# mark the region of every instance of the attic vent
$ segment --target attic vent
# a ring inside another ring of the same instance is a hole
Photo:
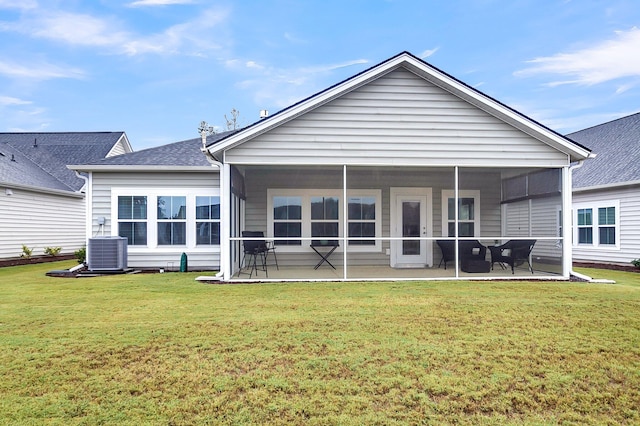
[[[128,239],[125,237],[97,237],[88,239],[87,256],[88,269],[91,271],[120,271],[126,269],[127,265],[127,243]]]

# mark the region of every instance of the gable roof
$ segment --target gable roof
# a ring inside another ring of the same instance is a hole
[[[202,151],[202,138],[194,138],[160,146],[102,159],[89,163],[73,163],[67,167],[73,170],[92,171],[107,171],[126,170],[131,171],[136,170],[140,171],[161,169],[165,171],[170,170],[186,170],[201,169],[212,170],[211,165]],[[206,140],[209,145],[235,132],[231,131],[217,134],[209,135]]]
[[[589,146],[597,157],[586,162],[583,166],[573,172],[573,189],[608,186],[615,186],[633,183],[640,185],[640,112],[628,116],[572,133],[567,136],[576,141]]]
[[[589,156],[590,150],[514,110],[502,103],[484,94],[420,59],[408,52],[403,52],[354,76],[322,91],[251,125],[234,134],[228,136],[214,145],[208,145],[209,151],[215,156],[224,151],[250,140],[364,85],[402,67],[433,84],[531,136],[568,155],[572,161],[584,159]]]
[[[111,152],[118,143],[123,144],[125,150],[130,150],[130,145],[124,132],[68,132],[46,133],[0,133],[0,165],[0,184],[23,186],[46,190],[78,192],[86,183],[65,166],[70,162],[88,162],[103,158]]]

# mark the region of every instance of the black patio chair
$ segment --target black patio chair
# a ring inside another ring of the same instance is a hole
[[[515,267],[522,265],[526,262],[531,273],[533,274],[533,270],[530,259],[530,255],[537,240],[511,240],[499,246],[490,246],[489,248],[491,255],[491,269],[493,269],[495,263],[499,263],[502,267],[503,263],[511,266],[513,275]]]
[[[447,262],[454,261],[455,259],[455,241],[447,240],[436,240],[436,242],[439,247],[441,251],[442,255],[438,268],[444,263],[445,271],[447,268]]]
[[[487,248],[477,240],[463,240],[459,242],[459,258],[462,269],[466,269],[466,266],[476,261],[485,261]],[[448,262],[455,260],[455,241],[451,240],[436,240],[436,242],[440,248],[442,253],[442,257],[438,267],[439,267],[444,263],[446,271]]]
[[[257,276],[258,268],[258,258],[260,262],[260,270],[264,271],[266,276],[268,277],[267,263],[266,260],[268,251],[267,242],[263,239],[255,239],[258,238],[264,238],[264,233],[260,231],[242,231],[242,238],[252,238],[250,239],[243,239],[243,258],[241,263],[245,269],[249,267],[249,277],[251,278],[255,270]],[[243,273],[247,274],[247,272],[242,272],[242,267],[239,273]],[[248,265],[246,263],[248,258]]]

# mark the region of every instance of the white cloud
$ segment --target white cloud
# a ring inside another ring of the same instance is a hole
[[[31,104],[32,102],[13,97],[7,96],[0,96],[0,106],[26,105]]]
[[[50,10],[45,13],[30,15],[16,22],[0,22],[0,31],[13,31],[32,37],[47,39],[74,46],[102,48],[106,53],[133,55],[148,54],[182,54],[203,56],[203,52],[220,48],[220,44],[215,42],[217,36],[211,32],[227,17],[227,11],[210,9],[191,21],[175,25],[155,34],[139,35],[125,29],[120,22],[114,19],[95,17],[90,15]]]
[[[36,80],[47,80],[57,78],[66,78],[81,79],[85,77],[84,71],[76,68],[65,68],[47,63],[33,63],[26,65],[3,61],[0,60],[0,75],[3,75],[14,78],[24,78]]]
[[[563,78],[549,82],[550,87],[569,84],[582,85],[594,85],[618,79],[632,77],[640,77],[640,30],[634,27],[628,31],[620,31],[616,33],[616,38],[603,41],[593,46],[566,53],[558,53],[552,56],[536,58],[528,62],[531,66],[515,73],[515,75],[526,77],[541,74],[559,75]],[[624,91],[626,86],[622,86],[618,91]]]
[[[29,33],[34,36],[58,41],[73,45],[88,46],[110,46],[119,45],[125,42],[130,36],[126,32],[115,30],[118,26],[117,23],[87,15],[64,12],[49,13],[36,19],[36,24],[31,27]]]
[[[249,66],[249,64],[257,64],[253,61],[244,61],[246,72],[259,72],[258,76],[242,80],[234,86],[239,89],[252,92],[255,104],[282,108],[293,104],[309,96],[326,85],[327,76],[338,70],[355,65],[367,64],[369,61],[365,59],[358,59],[338,63],[288,69],[264,66]],[[227,61],[226,65],[237,68],[239,60]]]
[[[37,8],[37,0],[0,0],[0,9],[21,9],[23,10]]]
[[[439,47],[436,47],[436,48],[428,50],[423,51],[419,56],[422,59],[424,59],[431,56],[436,53],[439,49]]]
[[[128,4],[129,7],[133,7],[156,6],[173,5],[188,4],[192,4],[195,2],[192,0],[139,0]]]
[[[316,73],[324,73],[343,68],[349,67],[355,65],[365,64],[369,62],[368,60],[364,59],[359,59],[335,64],[321,65],[320,66],[303,68],[293,71],[297,74],[305,74],[310,75]]]

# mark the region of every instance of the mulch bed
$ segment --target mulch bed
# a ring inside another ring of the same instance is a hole
[[[599,263],[574,262],[573,262],[573,266],[576,267],[594,268],[601,269],[615,270],[629,272],[633,272],[640,273],[640,269],[632,265],[613,264]]]
[[[73,254],[61,254],[63,255],[51,256],[47,255],[39,256],[33,256],[30,258],[20,258],[20,257],[4,259],[0,259],[0,267],[15,266],[21,265],[54,262],[73,259],[77,257]]]

